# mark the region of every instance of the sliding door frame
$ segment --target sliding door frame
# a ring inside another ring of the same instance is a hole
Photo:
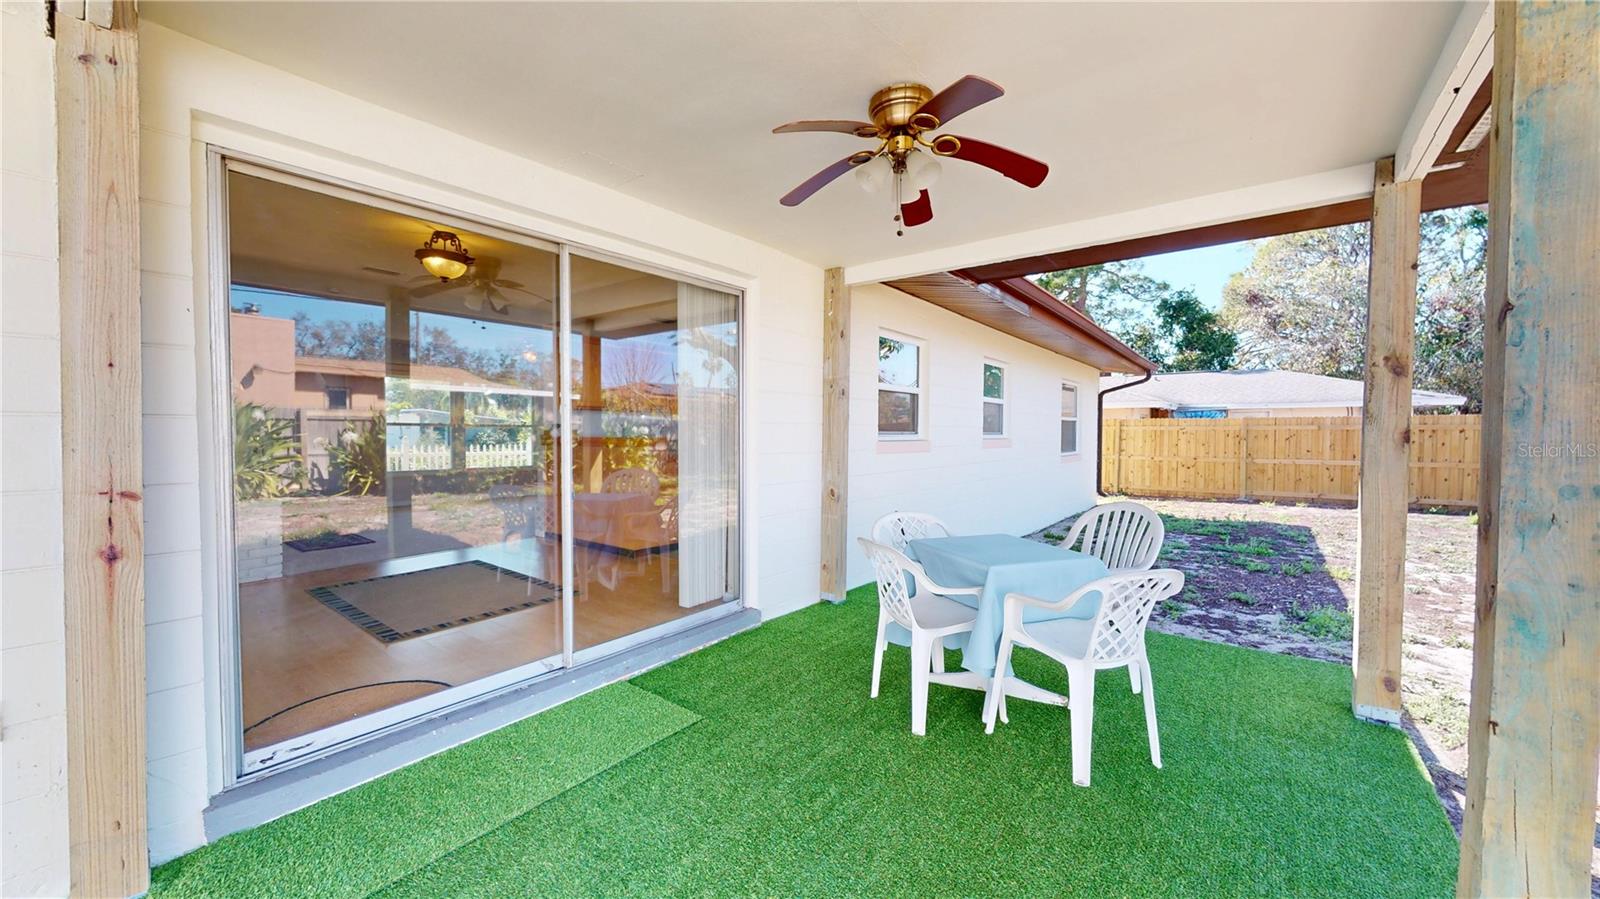
[[[208,706],[220,720],[213,754],[223,763],[209,778],[213,794],[281,772],[381,736],[425,718],[435,717],[690,628],[740,611],[747,606],[750,566],[746,557],[748,475],[746,431],[748,424],[746,287],[667,268],[557,237],[519,228],[212,143],[203,144],[206,190],[206,301],[201,324],[206,333],[210,375],[202,425],[212,458],[203,461],[202,503],[214,527],[215,543],[201,552],[217,599],[208,639]],[[564,439],[557,441],[561,484],[562,652],[336,725],[250,751],[244,748],[240,617],[234,521],[231,355],[229,332],[231,248],[227,183],[231,171],[482,233],[558,255],[558,350],[564,370],[571,355],[571,302],[570,263],[571,253],[726,292],[736,297],[739,380],[736,465],[739,495],[736,522],[739,566],[737,599],[575,652],[573,621],[575,551],[572,500],[572,474],[567,458],[573,433],[571,379],[557,375],[558,421]]]

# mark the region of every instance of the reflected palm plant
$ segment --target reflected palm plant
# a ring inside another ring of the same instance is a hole
[[[298,474],[301,467],[298,438],[293,432],[292,420],[272,418],[265,406],[255,403],[236,403],[234,407],[234,489],[238,500],[252,500],[276,498],[296,491],[300,485]]]
[[[330,461],[344,487],[343,494],[361,496],[383,492],[387,466],[385,413],[381,409],[374,412],[369,422],[342,429],[336,440],[326,445]]]

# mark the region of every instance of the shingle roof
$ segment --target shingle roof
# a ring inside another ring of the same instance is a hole
[[[1148,382],[1106,395],[1105,408],[1152,408],[1179,409],[1197,408],[1358,407],[1363,405],[1363,381],[1287,371],[1252,370],[1163,373],[1157,374]],[[1413,406],[1454,406],[1464,404],[1465,398],[1458,395],[1413,389]],[[1137,379],[1124,375],[1112,375],[1101,378],[1101,390]]]

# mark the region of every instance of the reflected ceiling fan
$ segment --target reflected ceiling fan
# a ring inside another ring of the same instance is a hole
[[[867,105],[871,122],[848,120],[804,120],[774,127],[773,133],[822,132],[843,133],[878,141],[876,148],[851,154],[810,177],[779,200],[782,205],[795,207],[848,170],[855,169],[861,186],[873,193],[892,183],[897,237],[904,229],[929,222],[933,216],[928,188],[936,181],[941,171],[936,157],[948,157],[976,163],[1034,189],[1049,175],[1047,164],[1002,147],[971,138],[944,133],[929,138],[957,116],[1005,94],[997,83],[969,74],[936,94],[922,83],[895,83],[875,93]]]
[[[505,314],[509,311],[510,301],[502,291],[519,292],[547,303],[548,299],[528,289],[519,282],[499,278],[501,260],[493,257],[483,256],[471,260],[463,274],[450,281],[432,275],[420,276],[412,282],[426,282],[408,292],[411,297],[419,299],[465,288],[463,303],[467,309],[476,312],[482,311],[486,304],[498,313]]]

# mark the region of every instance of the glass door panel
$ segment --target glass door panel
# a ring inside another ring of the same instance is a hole
[[[738,296],[572,253],[570,257],[571,355],[566,386],[571,403],[570,474],[572,485],[573,646],[578,652],[737,601],[739,580],[738,493],[739,411]]]
[[[556,311],[558,258],[554,249],[452,227],[473,263],[449,281],[427,273],[414,254],[442,225],[413,213],[232,170],[227,176],[230,281],[228,325],[241,712],[246,771],[307,747],[354,736],[559,664],[563,635],[555,425],[557,417]]]

